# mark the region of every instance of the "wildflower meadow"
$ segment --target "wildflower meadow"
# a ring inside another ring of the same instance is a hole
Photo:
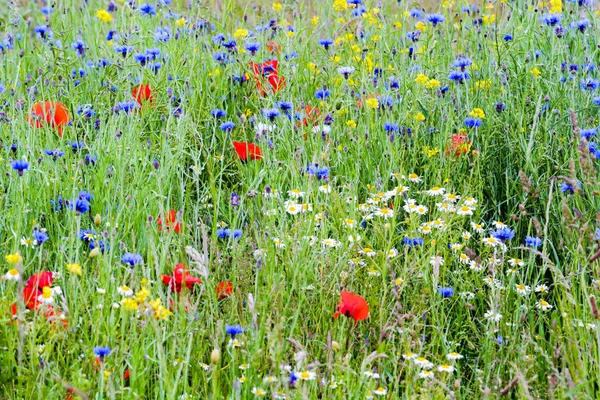
[[[404,1],[386,0],[139,0],[1,0],[0,17],[0,399],[403,399],[600,398],[600,180],[600,12],[593,0]]]

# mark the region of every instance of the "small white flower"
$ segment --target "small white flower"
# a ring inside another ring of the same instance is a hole
[[[417,174],[413,173],[411,173],[408,177],[408,179],[410,182],[417,183],[421,182],[422,180]]]
[[[288,195],[292,198],[300,198],[304,196],[306,194],[298,189],[293,189],[288,191]]]
[[[313,380],[316,378],[316,374],[314,372],[310,371],[303,371],[299,373],[298,372],[297,376],[299,379],[304,380]]]
[[[14,269],[10,269],[4,276],[5,279],[9,281],[19,281],[21,277],[19,272],[18,270],[13,268]]]
[[[445,372],[450,373],[454,372],[454,367],[450,365],[446,364],[441,364],[443,365],[438,366],[437,370],[440,372]]]
[[[542,299],[537,302],[536,307],[541,310],[546,311],[547,311],[553,308],[553,306],[544,300]]]
[[[517,284],[515,287],[518,294],[524,296],[528,296],[531,291],[531,290],[530,286],[527,286],[523,284]]]
[[[125,297],[129,297],[133,295],[133,290],[127,286],[125,285],[121,285],[117,290],[117,292],[121,295]]]
[[[374,394],[380,396],[385,396],[387,393],[387,389],[382,387],[379,387],[373,391]]]
[[[449,361],[458,360],[464,358],[464,356],[456,352],[452,352],[448,354],[447,353],[446,357]]]
[[[491,321],[498,322],[502,319],[502,314],[499,313],[493,310],[488,310],[484,315],[485,318]]]

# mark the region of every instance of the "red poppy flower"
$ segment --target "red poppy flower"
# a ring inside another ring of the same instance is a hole
[[[298,127],[311,125],[319,125],[320,110],[318,108],[308,105],[303,108],[298,108],[297,111],[300,120],[297,124]]]
[[[266,92],[262,85],[265,78],[270,86],[271,86],[273,94],[276,94],[277,92],[285,87],[285,78],[278,75],[278,60],[268,60],[261,64],[251,62],[250,66],[253,72],[255,80],[257,84],[257,88],[262,95],[265,96]]]
[[[233,142],[234,147],[237,154],[242,161],[248,161],[248,159],[257,160],[262,158],[262,153],[260,148],[256,145],[252,143],[240,142]]]
[[[365,299],[358,295],[347,291],[341,291],[341,299],[338,305],[338,311],[334,314],[334,318],[336,318],[341,314],[347,317],[355,319],[355,323],[361,320],[366,319],[369,315],[369,308],[367,303]]]
[[[140,84],[132,89],[132,95],[141,107],[144,102],[154,103],[154,98],[152,95],[152,90],[149,84]]]
[[[39,296],[43,294],[42,290],[35,286],[26,286],[23,290],[23,296],[26,307],[32,310],[37,310],[41,304],[41,303],[38,299]]]
[[[48,125],[59,132],[59,136],[62,137],[63,131],[63,127],[70,123],[70,119],[69,112],[64,104],[60,102],[46,101],[42,103],[35,103],[27,116],[27,120],[34,128],[41,128]]]
[[[220,300],[227,298],[232,295],[233,287],[231,282],[220,282],[217,287],[216,290],[217,298]]]
[[[179,233],[181,232],[181,223],[177,221],[176,214],[176,210],[169,210],[166,215],[164,225],[166,225],[167,231],[173,230],[174,232]],[[163,221],[160,215],[157,219],[158,229],[159,232],[162,232],[163,228]]]
[[[471,143],[468,139],[468,135],[462,132],[457,134],[452,135],[451,141],[446,150],[446,157],[454,153],[454,156],[457,157],[464,153],[465,154],[470,151]]]
[[[177,264],[174,269],[172,275],[162,275],[162,279],[163,283],[169,286],[170,290],[177,292],[181,292],[184,285],[189,289],[193,289],[194,285],[198,284],[202,284],[201,279],[188,274],[188,269],[182,264]]]
[[[41,289],[46,286],[52,286],[53,276],[52,272],[48,271],[42,271],[37,273],[30,277],[26,283],[26,287],[35,287]]]

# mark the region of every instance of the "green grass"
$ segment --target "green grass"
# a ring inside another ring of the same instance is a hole
[[[279,392],[289,399],[430,398],[598,398],[600,326],[591,299],[600,289],[596,231],[599,223],[598,164],[580,130],[598,127],[599,91],[582,90],[581,81],[599,79],[599,15],[590,8],[563,3],[562,38],[540,20],[551,6],[521,1],[494,2],[477,13],[461,13],[462,1],[426,10],[443,13],[446,20],[435,27],[429,22],[416,43],[406,37],[422,26],[405,13],[412,4],[366,2],[366,16],[352,17],[352,8],[336,11],[332,2],[284,2],[277,13],[270,4],[225,1],[192,3],[176,1],[149,17],[119,1],[110,22],[103,22],[95,15],[107,2],[61,1],[47,20],[36,3],[0,8],[0,38],[5,49],[0,56],[0,166],[0,254],[3,267],[0,296],[0,399],[56,399],[68,396],[99,399],[254,398],[258,387],[271,399]],[[25,306],[22,292],[28,278],[40,271],[54,272],[54,319]],[[33,128],[26,118],[35,101],[62,101],[73,119],[61,138],[53,127]],[[249,63],[275,58],[286,84],[278,93],[259,94]],[[343,290],[361,295],[369,304],[370,317],[356,323],[348,317],[333,318]],[[181,262],[203,283],[175,294],[162,281]],[[443,198],[425,193],[436,186],[459,196],[456,209],[473,197],[472,215],[442,212],[436,206]],[[131,89],[141,83],[150,84],[154,100],[128,114],[114,112],[115,104],[133,99]],[[490,247],[481,240],[491,237],[495,220],[507,224],[516,235],[503,246]],[[232,142],[255,142],[262,150],[262,159],[242,163],[235,153]],[[73,202],[81,191],[91,192],[90,211],[56,210],[57,197]],[[459,54],[472,59],[465,84],[453,83],[448,77]],[[211,40],[218,33],[230,38],[242,27],[256,36],[237,39],[237,51],[228,51]],[[158,72],[140,65],[133,54],[160,48]],[[303,191],[307,211],[293,215],[285,210],[292,190]],[[298,123],[295,112],[307,104],[320,110],[314,126]],[[471,150],[456,157],[450,148],[453,134],[467,134]],[[272,122],[262,114],[280,101],[294,103],[288,119],[284,112]],[[104,252],[95,255],[79,231],[90,230],[105,244]],[[418,354],[433,363],[434,380],[420,377],[424,370],[408,353]],[[231,347],[226,325],[242,325],[241,347]],[[485,113],[479,128],[467,128],[464,122],[477,107]],[[331,168],[326,181],[306,173],[311,163]],[[40,246],[22,244],[41,228],[50,238]],[[137,300],[129,310],[117,288],[127,284]],[[168,210],[176,210],[181,232],[165,229]],[[429,209],[425,216],[404,211],[409,198]],[[158,26],[171,27],[171,40],[157,43],[153,35]],[[232,282],[232,296],[219,300],[215,293],[220,282]],[[315,373],[315,379],[290,383],[290,371]],[[242,230],[240,239],[220,239],[218,231],[225,228]],[[140,254],[144,262],[130,268],[121,258],[126,253]],[[112,352],[102,362],[95,360],[94,346],[109,346]],[[33,27],[49,24],[54,37],[40,39]],[[28,160],[29,168],[21,176],[10,166],[14,160]],[[423,234],[423,224],[440,219],[445,227]],[[587,17],[591,25],[583,34],[569,24]],[[419,83],[419,73],[439,81],[439,89]],[[79,39],[86,44],[85,56],[79,57],[70,44]],[[262,43],[256,55],[240,50],[249,41]],[[543,239],[537,250],[524,245],[526,235]],[[382,201],[381,194],[401,186],[409,189]],[[342,39],[326,51],[318,42],[323,38]],[[96,112],[89,120],[76,112],[84,104]],[[315,92],[325,86],[332,92],[326,100],[315,99]],[[337,70],[344,65],[356,68],[347,81]],[[122,58],[114,47],[133,46],[132,54]],[[383,126],[386,122],[398,125],[392,141]],[[406,246],[403,238],[423,238],[422,246]],[[226,51],[230,62],[220,64],[212,55]],[[393,219],[375,215],[382,208],[394,209]],[[226,110],[227,116],[217,120],[209,113],[215,108]],[[453,287],[453,295],[443,299],[437,288]],[[268,52],[268,39],[282,47],[275,55]],[[22,260],[11,266],[5,256],[18,253]],[[54,160],[43,151],[55,149],[65,152]],[[255,30],[274,19],[278,29]],[[340,241],[338,248],[322,245],[325,238]],[[12,267],[21,274],[17,282],[7,278]],[[80,264],[82,275],[69,271],[67,264]],[[236,124],[230,132],[219,128],[226,120]],[[498,322],[486,317],[490,310],[503,315]],[[579,180],[573,194],[560,188]],[[454,367],[453,373],[437,371],[443,363]],[[276,126],[257,134],[258,123]],[[200,262],[188,245],[208,257]],[[71,143],[81,141],[84,147],[73,152]],[[546,311],[537,308],[542,300],[552,307]],[[420,184],[407,179],[413,173],[421,177]],[[445,261],[440,266],[430,260],[438,255]],[[112,42],[106,40],[110,30],[117,32]],[[451,352],[464,358],[448,362]],[[519,283],[531,289],[520,295]],[[478,233],[471,223],[485,224]],[[376,96],[380,107],[368,107]],[[322,135],[324,122],[332,129]]]

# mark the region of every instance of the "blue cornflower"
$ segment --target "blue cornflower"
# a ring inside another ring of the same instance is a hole
[[[469,117],[464,120],[465,127],[466,126],[470,128],[476,128],[481,126],[482,122],[482,120],[478,118]]]
[[[115,46],[115,51],[120,54],[124,57],[128,55],[127,54],[131,53],[134,49],[132,46],[128,46],[122,45],[120,46]]]
[[[464,57],[459,57],[454,61],[452,65],[454,68],[458,68],[462,71],[465,71],[466,68],[472,65],[473,61],[471,59]]]
[[[512,35],[508,34],[506,34],[503,39],[504,41],[509,42],[507,41],[512,41],[513,39]]]
[[[105,357],[110,355],[111,354],[111,350],[109,347],[105,346],[98,346],[93,348],[94,353],[96,356],[100,361],[104,361]]]
[[[86,191],[80,191],[78,194],[78,199],[83,200],[90,201],[94,198],[93,194],[90,193]]]
[[[148,60],[148,55],[144,53],[136,53],[134,56],[135,61],[137,61],[141,66],[145,66]]]
[[[23,176],[23,172],[28,169],[29,169],[29,164],[27,161],[21,160],[16,160],[11,163],[11,165],[12,169],[17,171],[17,172],[19,176]]]
[[[597,90],[600,85],[599,81],[591,78],[589,78],[585,80],[582,79],[580,82],[580,88],[587,91],[593,91]]]
[[[91,155],[92,154],[87,154],[84,158],[84,164],[87,165],[95,165],[97,161],[97,156]]]
[[[62,157],[64,155],[64,151],[63,151],[59,149],[51,150],[45,149],[44,152],[47,155],[52,157],[54,159],[52,160],[57,160],[58,157]]]
[[[525,239],[525,245],[529,247],[536,248],[542,245],[542,239],[532,236],[527,236]]]
[[[97,240],[99,241],[90,241],[88,246],[90,250],[94,250],[95,248],[99,248],[102,254],[103,253],[105,252],[107,248],[107,244],[102,240]]]
[[[129,101],[120,102],[116,104],[113,108],[113,112],[118,113],[122,112],[126,114],[130,113],[138,107],[138,105],[136,101],[132,100],[127,100]]]
[[[280,113],[278,109],[274,108],[272,109],[264,109],[263,111],[263,115],[271,121],[274,121],[276,117],[280,116]]]
[[[54,8],[49,6],[44,6],[42,7],[41,7],[40,11],[42,14],[47,16],[51,14],[54,10]]]
[[[403,239],[403,243],[409,246],[419,246],[423,244],[423,239],[419,238],[414,238],[404,237]]]
[[[467,72],[459,71],[454,71],[450,72],[449,76],[448,74],[448,79],[452,80],[458,83],[464,83],[465,80],[469,79],[469,76]]]
[[[592,100],[593,102],[596,106],[600,106],[600,96],[596,97],[595,96]]]
[[[319,45],[323,46],[326,49],[324,50],[328,50],[330,45],[331,46],[334,42],[333,39],[325,38],[327,39],[322,39],[319,41]]]
[[[91,210],[90,202],[88,200],[80,199],[76,199],[76,200],[69,202],[69,209],[75,211],[79,214],[84,214]]]
[[[256,42],[249,42],[244,45],[245,50],[249,52],[253,55],[258,51],[261,45],[260,43]]]
[[[548,25],[549,26],[555,26],[560,23],[562,19],[562,15],[560,14],[546,14],[542,17],[542,21]]]
[[[222,63],[226,63],[228,59],[228,57],[226,53],[224,52],[216,52],[212,54],[212,58],[216,61]]]
[[[86,46],[84,42],[81,40],[77,40],[71,44],[71,46],[76,52],[78,56],[84,56],[85,54],[85,50]]]
[[[582,138],[589,139],[592,137],[596,136],[597,132],[598,131],[594,128],[589,128],[591,129],[585,129],[580,131],[580,137]]]
[[[236,40],[232,40],[234,39],[221,43],[221,46],[229,50],[232,50],[236,48],[237,44]]]
[[[229,229],[225,229],[219,228],[221,229],[217,229],[216,234],[217,232],[217,237],[221,239],[224,239],[229,237],[231,233],[231,230]]]
[[[390,89],[399,89],[400,87],[400,85],[398,81],[395,77],[390,77],[389,79],[389,83]]]
[[[496,112],[500,113],[504,111],[506,109],[506,105],[504,103],[500,102],[498,102],[495,108]]]
[[[77,151],[85,147],[85,143],[82,141],[70,141],[66,143],[68,144],[67,145],[71,147],[73,153],[77,153]]]
[[[45,39],[49,37],[51,33],[51,32],[50,28],[46,25],[38,25],[40,26],[35,26],[34,30],[38,36],[39,37],[42,39]]]
[[[225,41],[225,36],[222,34],[218,34],[214,36],[210,39],[214,42],[213,43],[218,45],[224,41]]]
[[[414,8],[409,10],[409,16],[412,18],[417,19],[421,19],[424,15],[423,11],[419,9]]]
[[[441,23],[445,21],[445,19],[444,15],[440,14],[428,14],[425,16],[425,20],[431,23],[434,27],[437,26],[438,23]]]
[[[324,100],[328,98],[330,96],[331,92],[329,89],[325,88],[323,89],[318,89],[315,93],[314,95],[317,99]]]
[[[281,110],[287,113],[289,110],[293,109],[293,105],[291,102],[283,101],[279,101],[275,103]]]
[[[503,243],[514,238],[515,234],[514,230],[509,227],[503,227],[491,232],[491,236],[499,240]]]
[[[47,241],[49,239],[49,235],[44,231],[38,229],[34,229],[32,235],[37,244],[40,245]]]
[[[91,105],[89,104],[85,104],[87,105],[82,105],[77,107],[76,112],[77,114],[83,116],[84,119],[89,120],[96,115],[95,111],[93,110]]]
[[[450,287],[438,287],[438,293],[444,298],[451,297],[454,293],[454,288]]]
[[[229,121],[225,122],[220,125],[220,129],[224,131],[228,132],[234,129],[235,125],[233,122]]]
[[[590,23],[589,19],[585,18],[587,19],[582,19],[578,21],[575,21],[571,23],[571,27],[578,29],[581,33],[584,33],[587,28],[589,27]]]
[[[350,74],[354,73],[355,71],[355,67],[349,66],[342,66],[344,67],[339,67],[337,70],[338,73],[344,76],[345,79],[348,79]]]
[[[406,34],[407,39],[411,40],[412,42],[416,42],[420,39],[421,33],[420,31],[411,31]]]
[[[570,184],[566,182],[563,182],[560,188],[561,192],[565,193],[569,193],[571,194],[575,193],[575,188]],[[581,184],[582,183],[578,182],[576,183],[579,189],[581,189]]]
[[[58,212],[63,210],[64,202],[62,196],[59,195],[56,200],[50,200],[50,203],[53,207],[53,211]]]
[[[398,124],[393,123],[389,122],[385,122],[384,125],[384,130],[389,133],[390,132],[397,132],[399,131],[399,127]]]
[[[116,38],[115,37],[117,33],[115,30],[110,30],[107,35],[106,38],[107,41],[111,41]]]
[[[136,253],[126,253],[122,256],[121,260],[123,263],[128,264],[133,267],[134,266],[142,263],[143,259],[141,255]]]
[[[243,328],[239,325],[226,325],[226,334],[228,334],[234,337],[239,334],[243,333]]]
[[[330,169],[329,167],[323,167],[319,168],[318,164],[310,164],[306,169],[308,175],[317,176],[318,179],[326,179],[329,177]]]
[[[144,15],[148,15],[153,16],[151,15],[156,15],[156,8],[154,5],[147,3],[149,4],[145,4],[141,5],[139,9],[142,14]]]
[[[226,111],[221,109],[214,109],[210,111],[211,116],[215,118],[221,118],[226,116]]]
[[[596,240],[600,240],[600,228],[596,228],[595,230],[595,234],[594,237]]]
[[[241,238],[243,233],[241,229],[234,229],[231,234],[231,236],[233,239],[237,239]]]
[[[161,27],[160,26],[155,29],[154,36],[155,43],[156,42],[163,42],[165,43],[169,41],[171,37],[171,28],[167,26]]]

